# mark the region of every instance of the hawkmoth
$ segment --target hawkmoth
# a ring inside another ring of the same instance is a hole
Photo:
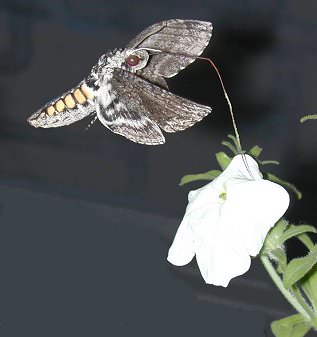
[[[124,49],[117,49],[107,52],[99,58],[98,62],[92,69],[89,75],[74,88],[49,102],[28,118],[28,123],[35,127],[49,128],[69,125],[88,116],[92,116],[113,132],[121,135],[134,142],[149,145],[155,145],[164,143],[165,139],[161,129],[168,133],[183,130],[193,125],[211,112],[211,108],[191,101],[171,93],[164,78],[171,78],[191,63],[200,55],[208,44],[212,34],[212,23],[202,21],[173,19],[153,24],[130,41]]]

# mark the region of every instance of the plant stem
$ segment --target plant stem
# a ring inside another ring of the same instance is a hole
[[[260,258],[266,270],[277,287],[283,295],[294,308],[307,319],[311,321],[311,316],[307,313],[305,309],[298,301],[291,292],[286,289],[285,288],[282,281],[280,277],[277,273],[275,269],[267,256],[262,255]]]
[[[314,313],[312,307],[310,306],[302,295],[300,290],[298,286],[296,285],[295,285],[291,288],[292,290],[292,292],[300,305],[302,306],[305,311],[309,316],[311,320],[315,318]]]

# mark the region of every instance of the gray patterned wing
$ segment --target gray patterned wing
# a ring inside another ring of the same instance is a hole
[[[193,125],[211,112],[211,108],[207,106],[201,105],[173,94],[168,91],[145,80],[127,71],[118,68],[114,68],[113,75],[111,82],[112,88],[115,94],[126,107],[131,111],[137,111],[154,122],[166,132],[174,132],[183,130]]]
[[[123,102],[120,96],[115,95],[113,101],[109,104],[107,106],[100,95],[101,99],[97,100],[96,109],[97,116],[103,125],[115,133],[121,135],[134,142],[149,145],[156,145],[165,143],[165,139],[158,125],[144,114],[142,106],[142,102],[138,101],[139,97],[132,92],[130,95],[131,101]]]
[[[152,56],[147,66],[138,72],[139,75],[150,80],[146,74],[155,74],[163,77],[170,78],[186,67],[196,59],[203,51],[209,43],[212,33],[212,24],[208,22],[193,20],[188,20],[175,19],[157,23],[149,27],[143,31],[127,44],[126,48],[132,49],[141,48],[149,48],[161,50],[163,52]],[[186,54],[191,56],[181,55]]]

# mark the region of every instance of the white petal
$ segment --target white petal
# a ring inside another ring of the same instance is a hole
[[[257,180],[262,179],[262,175],[259,169],[257,162],[250,156],[245,154],[244,156],[240,155],[235,156],[230,163],[223,173],[213,182],[215,182],[223,184],[228,182],[228,179],[232,183],[239,183],[247,181]]]
[[[212,202],[219,202],[219,195],[224,192],[228,184],[230,185],[243,183],[247,181],[250,181],[262,179],[262,176],[259,170],[258,165],[254,159],[248,155],[243,155],[248,165],[247,169],[245,163],[241,155],[236,155],[232,160],[224,172],[218,177],[211,182],[207,184],[201,188],[190,192],[188,198],[189,203],[186,210],[187,215],[199,210],[200,208],[208,205]]]
[[[193,235],[193,227],[200,233],[204,233],[204,219],[208,217],[207,213],[211,209],[217,212],[221,203],[218,192],[213,187],[211,182],[202,188],[190,192],[188,197],[189,201],[185,214],[176,234],[172,245],[169,250],[167,260],[171,263],[177,266],[181,266],[190,262],[195,255],[194,244],[197,246],[197,241],[195,244],[195,238]]]
[[[246,249],[251,256],[256,256],[262,247],[263,243],[268,232],[283,215],[287,209],[289,204],[289,196],[285,189],[279,185],[266,180],[256,180],[237,185],[228,186],[227,193],[227,199],[223,207],[223,212],[222,221],[232,228],[232,233],[241,243]]]
[[[218,220],[209,225],[210,227],[209,236],[202,233],[196,233],[197,236],[202,235],[201,241],[205,243],[196,249],[196,258],[203,277],[206,283],[217,285],[226,286],[232,278],[243,274],[249,269],[251,260],[249,255],[254,256],[258,254],[263,245],[266,235],[270,229],[285,212],[289,203],[289,195],[282,187],[274,183],[260,179],[262,180],[251,181],[229,186],[227,192],[227,200],[223,203]]]
[[[171,263],[177,266],[182,266],[188,264],[192,260],[195,255],[193,248],[193,239],[192,232],[187,219],[185,215],[179,227],[175,237],[172,245],[169,250],[167,260]]]
[[[245,155],[248,165],[247,169],[241,155],[237,155],[231,162],[225,171],[214,181],[195,191],[190,192],[189,201],[184,218],[179,228],[169,252],[168,260],[175,265],[184,265],[191,261],[195,253],[197,262],[205,282],[226,287],[231,279],[246,272],[249,268],[251,262],[250,255],[254,256],[258,254],[268,231],[285,212],[289,203],[289,197],[286,191],[280,186],[271,182],[263,180],[257,164],[250,156]],[[226,192],[226,200],[222,200],[219,195]]]
[[[244,247],[236,247],[236,244],[232,240],[230,229],[220,222],[221,220],[221,208],[218,208],[218,215],[214,208],[210,208],[208,214],[199,224],[199,228],[195,227],[194,233],[195,241],[195,249],[197,262],[202,275],[206,283],[226,287],[233,276],[239,275],[247,271],[250,265],[250,257]]]

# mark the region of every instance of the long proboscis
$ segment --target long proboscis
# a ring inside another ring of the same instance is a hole
[[[231,102],[228,94],[225,88],[224,83],[222,79],[222,77],[217,67],[213,61],[210,58],[194,55],[179,53],[170,52],[152,48],[141,47],[136,50],[146,50],[155,54],[165,53],[188,57],[196,59],[200,59],[209,62],[213,69],[215,70],[219,80],[226,100],[229,108],[232,123],[237,143],[238,147],[238,151],[241,155],[245,166],[252,179],[254,179],[248,164],[247,161],[244,151],[242,149],[240,137],[235,119]]]
[[[242,149],[240,138],[237,125],[235,119],[231,102],[228,94],[226,90],[220,73],[217,67],[214,63],[210,58],[198,56],[197,59],[205,60],[209,62],[213,68],[215,70],[219,80],[226,100],[229,108],[231,118],[234,131],[237,142],[238,148],[238,150],[241,155],[246,168],[253,180],[254,178],[248,165],[247,160],[244,152]]]
[[[160,54],[162,53],[171,54],[188,57],[195,59],[198,59],[203,60],[209,62],[213,69],[215,70],[221,85],[222,90],[228,105],[233,128],[237,142],[238,148],[238,152],[241,154],[244,165],[253,180],[254,178],[250,169],[244,152],[242,149],[240,137],[236,121],[234,117],[234,115],[231,102],[228,94],[219,71],[217,67],[213,61],[210,58],[201,56],[187,54],[181,53],[176,53],[153,48],[141,47],[134,50],[145,50],[154,54]]]

